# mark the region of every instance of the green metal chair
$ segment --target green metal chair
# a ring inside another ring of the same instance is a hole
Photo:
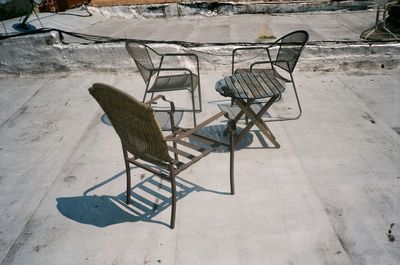
[[[202,110],[201,94],[200,81],[199,62],[197,55],[190,53],[171,53],[161,54],[145,44],[134,40],[128,40],[125,44],[127,50],[135,62],[144,80],[146,86],[143,101],[144,102],[148,93],[152,94],[169,91],[188,90],[191,94],[193,117],[195,127],[196,125],[196,112],[201,112]],[[179,67],[171,67],[165,66],[166,58],[178,58],[183,56],[193,58],[196,66],[195,72],[185,66]],[[196,88],[198,93],[198,109],[196,109],[195,96],[195,92]],[[176,74],[169,74],[172,72]]]
[[[285,83],[291,83],[293,87],[295,94],[298,107],[298,114],[293,117],[281,117],[273,119],[269,119],[268,121],[276,121],[293,120],[297,119],[301,116],[302,111],[296,87],[293,76],[293,72],[300,56],[309,38],[307,31],[299,30],[290,33],[280,38],[269,46],[241,47],[233,50],[232,55],[232,74],[247,73],[251,72],[260,74],[265,82],[271,90],[284,91],[286,88]],[[247,64],[245,68],[237,67],[238,63],[238,55],[256,51],[266,53],[267,60],[257,60],[257,55],[251,64]],[[242,85],[247,86],[244,82]]]

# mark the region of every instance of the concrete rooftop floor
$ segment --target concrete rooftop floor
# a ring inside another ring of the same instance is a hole
[[[383,70],[358,73],[297,71],[294,73],[304,114],[296,121],[270,123],[270,127],[281,145],[281,149],[264,148],[255,129],[236,153],[235,170],[236,195],[229,195],[229,154],[224,152],[213,153],[179,176],[182,191],[177,208],[177,222],[175,230],[168,229],[170,210],[168,185],[145,171],[132,168],[132,186],[134,194],[146,197],[150,203],[139,203],[124,207],[125,172],[120,143],[113,129],[101,120],[102,112],[87,90],[95,81],[111,84],[141,99],[144,85],[138,73],[72,72],[2,78],[0,87],[0,264],[386,264],[400,264],[400,137],[396,132],[400,127],[400,76],[395,71]],[[276,18],[275,16],[248,15],[220,18],[190,18],[162,21],[186,28],[180,21],[198,21],[201,31],[186,30],[178,37],[173,25],[169,30],[175,39],[194,41],[216,41],[218,28],[208,31],[210,20],[230,24],[230,32],[223,41],[254,41],[254,37],[239,26],[246,22]],[[311,13],[306,23],[313,40],[335,39],[338,35],[356,39],[364,25],[343,23],[347,13]],[[70,18],[57,21],[62,16],[53,16],[52,23],[78,31],[104,35],[123,34],[120,26],[128,21],[98,17],[96,24],[89,18]],[[201,74],[204,111],[197,116],[203,120],[230,102],[214,91],[214,85],[226,72],[204,70]],[[298,17],[306,14],[276,16],[289,22],[280,22],[271,28],[274,34],[280,35],[298,26]],[[286,95],[271,109],[271,115],[293,111],[293,91],[289,86]],[[166,39],[164,31],[145,30],[147,20],[137,20],[143,24],[137,32],[131,28],[130,36]],[[175,93],[169,96],[180,106],[189,102],[189,93]],[[320,24],[312,22],[313,16],[325,16],[335,23]],[[357,12],[355,17],[370,17],[373,24],[374,12]],[[185,114],[181,124],[190,125],[192,116]],[[222,120],[209,130],[221,130],[226,121]],[[390,228],[395,239],[392,243],[387,236]],[[153,211],[152,203],[161,204],[159,211]],[[338,28],[339,23],[349,29]]]

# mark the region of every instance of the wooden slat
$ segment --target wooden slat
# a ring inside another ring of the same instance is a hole
[[[227,97],[231,97],[233,94],[233,92],[231,88],[228,84],[226,80],[224,79],[220,79],[216,84],[216,90],[221,93],[225,96]]]
[[[176,174],[178,174],[198,161],[209,154],[210,153],[216,149],[216,147],[212,148],[210,148],[205,150],[204,152],[187,163],[180,167],[176,170]]]
[[[170,135],[164,138],[168,141],[175,141],[186,137],[198,131],[213,121],[226,114],[224,113],[226,112],[220,112],[209,118],[195,127],[191,129],[181,129],[183,130],[179,132],[178,131],[176,136],[172,135]]]
[[[175,141],[176,143],[181,145],[192,149],[199,152],[203,152],[205,149],[202,147],[201,147],[194,145],[182,140],[179,140]]]
[[[270,87],[269,83],[265,82],[260,73],[254,75],[257,80],[261,86],[263,91],[264,97],[270,97],[274,96],[274,94]],[[271,85],[273,85],[272,82]]]
[[[245,73],[247,74],[242,74],[250,81],[252,85],[251,91],[253,92],[255,98],[264,98],[265,93],[262,93],[263,91],[262,87],[258,81],[256,79],[254,74],[252,73]]]
[[[243,89],[237,79],[233,78],[233,76],[229,76],[225,78],[224,78],[233,96],[237,98],[237,97],[241,98],[240,97],[246,96]]]
[[[271,90],[269,89],[265,89],[265,83],[262,78],[261,79],[260,73],[255,73],[251,75],[251,79],[256,85],[260,92],[260,98],[264,98],[273,96],[273,94]]]
[[[276,77],[270,75],[266,75],[269,79],[274,85],[274,87],[276,90],[276,92],[274,91],[276,94],[277,95],[281,93],[282,90],[283,92],[282,85],[281,83],[277,81]]]
[[[247,98],[253,98],[253,96],[248,86],[248,85],[244,79],[242,75],[243,74],[237,74],[239,75],[232,76],[232,78],[236,78],[240,84],[242,89],[243,89],[245,96],[240,97],[244,99]]]
[[[266,89],[270,89],[270,90],[273,94],[274,95],[278,95],[280,94],[279,90],[275,87],[275,85],[268,76],[264,73],[260,73],[260,75],[265,83],[266,83],[267,86]]]
[[[168,145],[168,150],[172,152],[182,156],[189,159],[192,159],[196,157],[195,155],[191,154],[180,149],[178,149]]]
[[[280,93],[284,91],[284,84],[283,84],[280,82],[278,80],[275,76],[268,75],[268,76],[272,82],[273,82],[275,86],[278,90],[279,92]]]

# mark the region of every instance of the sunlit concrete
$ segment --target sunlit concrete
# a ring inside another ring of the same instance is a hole
[[[132,187],[134,194],[145,196],[152,204],[139,203],[124,207],[125,174],[120,142],[112,127],[102,120],[103,113],[87,90],[95,81],[113,85],[140,99],[143,94],[144,82],[136,71],[78,71],[2,77],[0,81],[0,219],[0,264],[317,264],[398,264],[400,260],[400,165],[400,137],[396,132],[400,127],[400,78],[397,71],[386,67],[370,68],[361,63],[358,68],[332,69],[327,72],[302,67],[301,58],[294,74],[304,113],[298,121],[268,123],[282,148],[276,149],[267,148],[258,131],[253,130],[236,154],[235,167],[236,195],[229,195],[229,154],[222,151],[213,153],[179,176],[181,191],[177,209],[177,221],[175,230],[168,229],[170,213],[168,183],[136,168],[132,168]],[[228,73],[229,66],[215,62],[213,70],[202,68],[201,75],[204,111],[197,116],[202,121],[231,103],[221,96],[214,90],[215,82]],[[293,90],[289,85],[283,98],[271,108],[270,115],[291,115],[296,111]],[[191,96],[186,91],[166,95],[180,106],[186,106]],[[312,36],[314,41],[334,37],[333,30],[321,26]],[[221,137],[226,120],[222,119],[208,130]],[[86,30],[97,23],[90,17],[75,30]],[[275,34],[291,29],[280,24],[271,28]],[[185,114],[181,126],[192,125],[191,115]],[[208,37],[204,27],[203,34],[196,32],[198,40]],[[111,34],[112,27],[105,24],[104,35]],[[254,37],[247,36],[240,40],[254,41]],[[389,229],[396,240],[389,240]],[[154,192],[150,196],[143,187]],[[163,205],[156,212],[155,204]],[[241,36],[236,30],[231,36]],[[238,40],[226,35],[227,40]]]

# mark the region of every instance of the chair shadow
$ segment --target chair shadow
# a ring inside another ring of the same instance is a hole
[[[12,28],[17,31],[20,32],[24,33],[34,31],[38,29],[33,25],[28,23],[23,24],[21,23],[20,23],[16,23],[12,25]]]
[[[268,143],[265,139],[260,130],[256,130],[254,126],[249,132],[244,135],[240,142],[236,144],[236,150],[245,149],[275,149],[280,148],[275,146]],[[232,119],[238,115],[241,109],[235,105],[233,107],[230,100],[218,100],[216,101],[210,101],[211,104],[216,104],[221,111],[228,113],[229,118]],[[229,140],[228,136],[213,133],[209,133],[205,136],[221,141],[226,142]],[[247,125],[244,114],[240,120],[239,118],[236,134],[240,134],[240,133],[243,128],[239,127],[240,125],[245,126]],[[257,113],[258,113],[265,103],[257,102],[250,107]],[[266,111],[262,117],[267,123],[269,119],[273,117]],[[261,146],[250,146],[253,142],[254,138],[253,133]],[[220,147],[217,151],[221,152],[225,152],[230,151],[225,147]],[[226,126],[222,129],[225,130]]]
[[[91,225],[98,227],[106,227],[112,225],[128,222],[146,222],[160,224],[169,227],[169,223],[153,220],[153,218],[163,211],[171,206],[171,190],[169,183],[154,175],[149,177],[132,187],[131,192],[131,205],[125,204],[126,192],[114,196],[108,195],[88,195],[88,193],[126,174],[124,170],[108,179],[86,190],[82,196],[66,197],[62,197],[56,198],[57,204],[57,208],[62,215],[70,219],[79,223]],[[229,196],[230,192],[223,192],[215,191],[204,188],[189,181],[176,177],[177,193],[177,202],[193,192],[210,192]]]
[[[198,132],[200,134],[207,137],[222,143],[229,144],[229,134],[224,133],[228,125],[224,124],[219,124],[217,125],[212,125],[201,128]],[[250,133],[246,133],[241,141],[236,145],[235,150],[237,150],[249,148],[253,141],[253,135]],[[220,153],[225,153],[230,151],[228,146],[225,146],[221,145],[213,152]],[[198,146],[200,146],[204,145],[204,143],[199,141],[191,140],[190,141],[190,142]],[[237,130],[237,134],[238,132],[239,134],[242,129],[238,127]]]

